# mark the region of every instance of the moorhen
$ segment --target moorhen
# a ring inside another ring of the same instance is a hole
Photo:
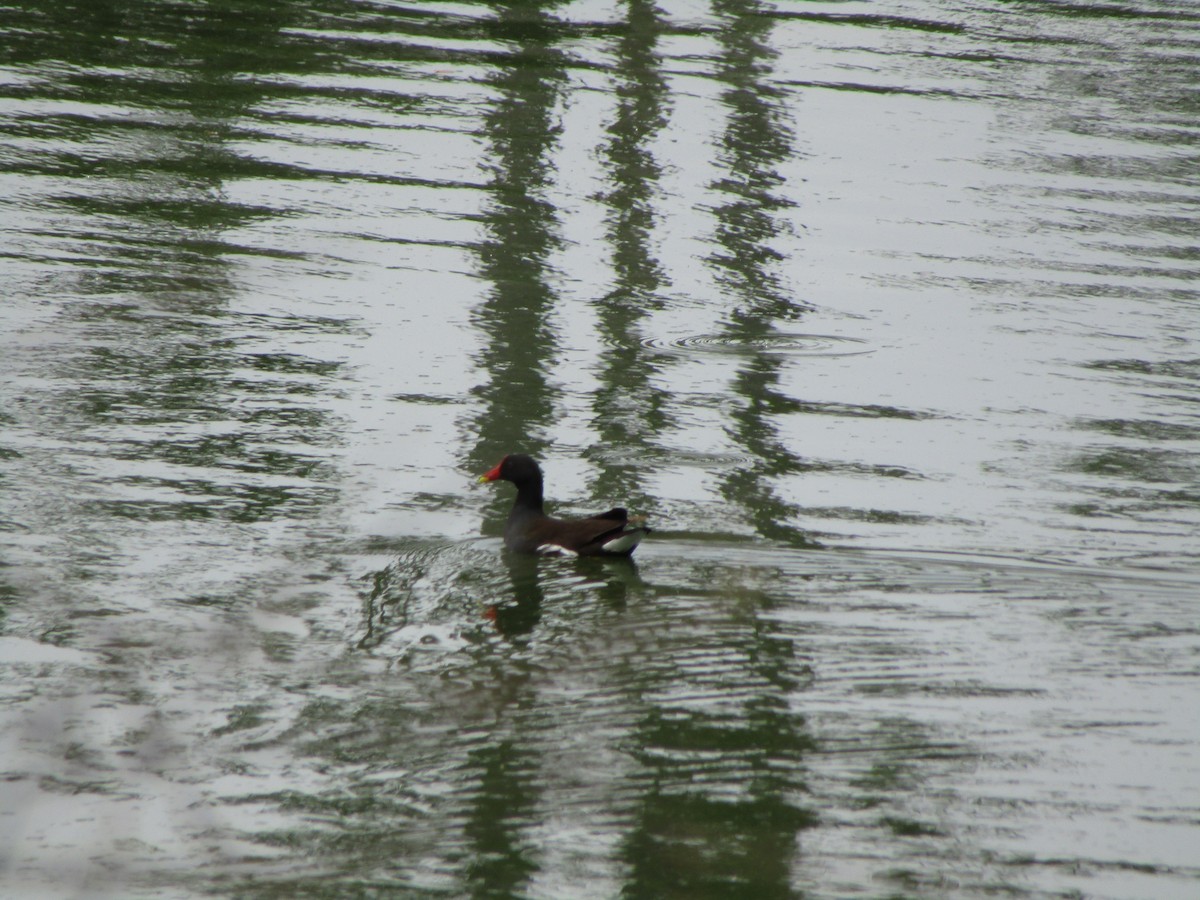
[[[631,520],[624,508],[616,508],[588,518],[569,520],[550,517],[543,511],[543,475],[535,460],[524,454],[511,454],[506,456],[491,470],[479,478],[479,482],[509,481],[517,487],[517,495],[504,529],[504,544],[510,550],[523,553],[562,553],[584,556],[628,556],[650,530],[637,520]]]

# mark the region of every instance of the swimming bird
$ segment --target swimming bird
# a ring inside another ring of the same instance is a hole
[[[582,556],[629,556],[651,529],[642,524],[642,518],[630,518],[626,510],[618,507],[596,515],[580,519],[559,519],[545,514],[543,506],[543,474],[537,462],[527,454],[515,453],[506,456],[492,469],[479,478],[480,483],[507,481],[516,485],[517,495],[505,525],[504,542],[508,549],[523,553],[563,553]]]

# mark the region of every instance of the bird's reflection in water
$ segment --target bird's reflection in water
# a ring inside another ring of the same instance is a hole
[[[635,562],[629,557],[564,559],[505,551],[502,556],[510,578],[511,594],[506,601],[488,606],[484,614],[502,635],[513,637],[531,632],[541,622],[543,605],[548,588],[552,596],[564,590],[574,592],[585,589],[611,610],[625,609],[631,591],[644,587]],[[566,571],[570,572],[570,578],[563,577]]]
[[[509,575],[512,588],[510,597],[504,602],[488,606],[485,611],[485,617],[492,621],[499,633],[511,637],[530,633],[541,619],[544,596],[538,570],[541,560],[536,556],[505,551],[502,556]]]

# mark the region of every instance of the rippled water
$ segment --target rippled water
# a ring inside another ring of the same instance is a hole
[[[17,897],[256,896],[787,897],[1195,897],[1200,889],[1200,287],[1197,205],[1200,10],[1184,2],[471,3],[24,0],[0,9],[0,895]],[[512,490],[474,486],[473,477],[516,448],[539,456],[559,511],[627,506],[650,516],[655,530],[631,563],[508,558],[497,540]]]

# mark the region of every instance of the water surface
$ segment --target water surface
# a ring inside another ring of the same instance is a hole
[[[11,896],[816,897],[1195,897],[1197,889],[1200,530],[1200,255],[1196,248],[1200,15],[1190,3],[788,2],[645,3],[24,2],[0,10],[0,561],[0,886]],[[633,563],[508,558],[498,539],[512,489],[475,486],[474,477],[514,449],[538,456],[560,513],[628,505],[656,525]]]

